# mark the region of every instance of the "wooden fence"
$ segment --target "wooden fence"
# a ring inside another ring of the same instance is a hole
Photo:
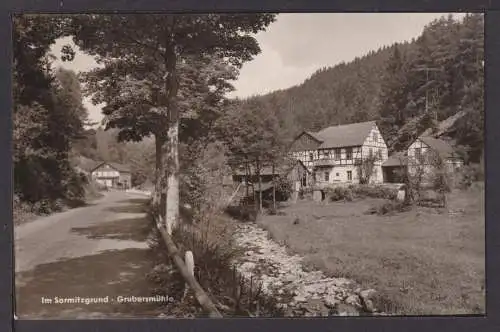
[[[192,290],[198,303],[210,318],[222,318],[222,316],[213,302],[197,281],[194,275],[194,258],[191,251],[187,251],[185,254],[185,261],[181,256],[180,252],[173,240],[166,230],[159,221],[160,219],[160,215],[154,215],[155,222],[165,244],[169,255],[172,259],[177,268],[184,279],[187,287]]]

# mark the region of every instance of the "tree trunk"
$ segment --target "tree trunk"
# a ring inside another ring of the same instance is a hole
[[[272,167],[273,185],[273,209],[276,210],[276,192],[275,171],[275,165],[273,161]]]
[[[245,182],[246,188],[246,199],[248,199],[249,193],[249,173],[248,160],[246,160],[245,163],[245,178],[246,184]]]
[[[174,45],[167,41],[167,52],[165,55],[165,66],[167,73],[165,85],[167,98],[166,103],[169,116],[167,135],[167,170],[166,207],[165,226],[168,234],[171,235],[173,230],[179,225],[179,206],[180,202],[179,187],[179,173],[180,169],[178,152],[179,146],[179,113],[177,103],[178,80],[176,67],[177,61],[177,55],[175,51]]]
[[[165,142],[163,138],[158,135],[155,135],[155,183],[153,199],[153,206],[158,207],[160,201],[161,191],[161,180],[163,173],[163,146]]]
[[[168,134],[169,140],[167,143],[167,150],[169,163],[168,168],[166,195],[166,214],[165,218],[166,222],[166,228],[169,235],[171,235],[174,228],[178,227],[179,219],[179,205],[180,201],[179,188],[179,170],[178,145],[178,141],[179,121],[176,121],[169,125]]]
[[[260,161],[257,161],[258,182],[259,184],[259,212],[262,213],[262,187],[261,170],[261,166]]]
[[[254,209],[257,210],[257,204],[256,206],[257,200],[257,196],[255,190],[255,182],[254,175],[256,175],[256,173],[253,174],[251,171],[251,167],[250,166],[252,164],[249,164],[249,171],[251,180],[252,178],[252,183],[251,188],[252,186],[252,192],[254,205]]]

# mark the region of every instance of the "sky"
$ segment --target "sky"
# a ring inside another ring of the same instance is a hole
[[[317,70],[323,67],[331,67],[341,62],[348,62],[382,46],[404,41],[408,41],[419,36],[426,24],[448,13],[295,13],[293,14],[279,14],[276,21],[269,26],[267,30],[259,33],[255,36],[261,48],[261,53],[243,66],[238,79],[234,83],[236,90],[228,97],[247,97],[266,93],[300,84]],[[73,62],[55,61],[55,66],[60,66],[77,72],[90,70],[97,65],[93,58],[78,51]],[[101,109],[102,105],[93,105],[87,97],[84,102],[89,112],[89,118],[99,123],[102,119]],[[57,41],[52,50],[57,57],[63,44],[72,44],[68,37]],[[464,14],[453,14],[458,17]]]

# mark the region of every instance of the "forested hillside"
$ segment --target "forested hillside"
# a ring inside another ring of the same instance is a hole
[[[473,14],[457,21],[450,16],[434,21],[427,26],[419,37],[411,41],[387,46],[359,57],[351,62],[319,70],[303,83],[288,89],[250,98],[277,117],[284,137],[289,141],[302,130],[317,130],[326,126],[372,120],[378,121],[391,151],[403,150],[412,139],[427,129],[436,125],[436,121],[441,121],[463,110],[465,114],[453,127],[451,133],[457,144],[462,146],[472,161],[478,161],[482,153],[483,137],[483,67],[484,23],[482,14]],[[248,103],[241,103],[241,107],[247,107]]]

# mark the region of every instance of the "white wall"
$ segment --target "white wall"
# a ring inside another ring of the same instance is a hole
[[[377,126],[373,126],[369,134],[365,140],[362,147],[362,157],[366,158],[370,156],[370,148],[372,151],[373,155],[377,155],[380,150],[380,158],[375,164],[373,172],[374,172],[370,180],[371,183],[383,183],[383,173],[381,165],[388,159],[388,149],[386,144]]]
[[[92,173],[93,176],[98,177],[119,177],[119,173],[118,171],[110,170],[108,171],[96,171]]]
[[[353,165],[344,165],[340,166],[336,166],[332,168],[334,169],[329,168],[325,168],[317,171],[316,174],[317,183],[329,184],[342,183],[344,182],[349,183],[358,183],[357,167]],[[325,172],[329,173],[329,181],[325,183]],[[348,180],[348,171],[352,172],[352,181]]]
[[[388,151],[387,146],[377,126],[374,125],[361,147],[352,147],[353,157],[351,160],[345,160],[346,156],[346,148],[340,148],[342,163],[352,163],[345,165],[341,165],[341,161],[334,158],[334,151],[337,149],[329,149],[331,161],[333,168],[327,168],[319,169],[316,173],[317,182],[326,184],[324,173],[329,172],[329,184],[345,182],[349,183],[359,183],[357,166],[352,164],[355,159],[368,157],[370,149],[372,149],[373,154],[377,155],[379,149],[381,153],[381,159],[376,162],[374,169],[374,173],[371,179],[373,183],[383,183],[382,163],[388,159]],[[302,161],[307,168],[311,171],[313,170],[313,162],[310,161],[309,154],[313,153],[314,161],[324,159],[319,157],[318,150],[310,151],[291,152],[293,157]],[[347,172],[352,172],[352,180],[349,182]]]

